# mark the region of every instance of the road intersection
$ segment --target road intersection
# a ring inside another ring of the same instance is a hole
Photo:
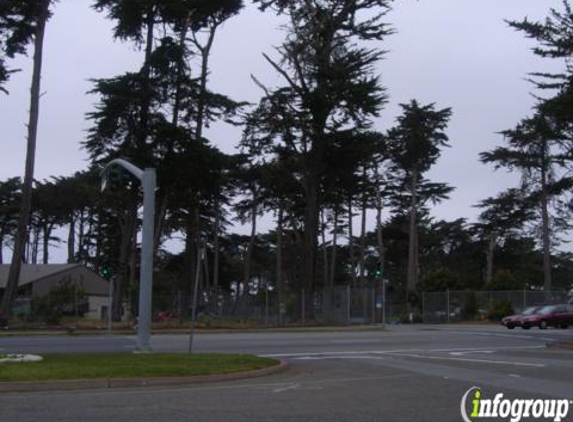
[[[0,395],[0,420],[36,421],[40,413],[47,420],[102,421],[138,420],[142,422],[162,420],[179,421],[421,421],[461,421],[460,400],[467,390],[477,385],[489,397],[501,392],[507,398],[573,399],[573,351],[546,347],[547,342],[573,339],[573,330],[551,330],[509,331],[497,326],[451,325],[437,326],[416,325],[412,326],[391,326],[386,330],[316,331],[196,334],[195,343],[197,352],[251,353],[285,359],[291,367],[286,372],[265,378],[204,385],[192,385],[167,388],[123,389],[100,391],[13,393]],[[7,351],[37,353],[75,351],[132,351],[135,347],[135,338],[131,336],[75,337],[1,338],[0,347]],[[151,341],[154,351],[186,352],[188,337],[184,335],[155,335]],[[573,406],[565,420],[573,420]]]

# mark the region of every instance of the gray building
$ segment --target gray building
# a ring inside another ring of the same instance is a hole
[[[76,287],[83,292],[87,298],[89,310],[83,316],[90,319],[105,319],[109,308],[109,282],[81,264],[23,264],[21,268],[20,280],[18,288],[18,297],[20,302],[45,295],[53,288],[63,284]],[[0,295],[4,290],[7,283],[10,265],[3,263],[0,267]]]

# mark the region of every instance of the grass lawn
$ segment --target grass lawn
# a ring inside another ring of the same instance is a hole
[[[19,381],[36,381],[70,379],[113,378],[188,376],[193,375],[203,375],[220,374],[259,369],[272,366],[277,364],[276,360],[248,355],[214,354],[126,354],[58,354],[42,355],[44,359],[40,362],[26,363],[6,363],[0,364],[0,382]]]

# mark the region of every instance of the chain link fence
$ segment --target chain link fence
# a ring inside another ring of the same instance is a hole
[[[506,304],[517,313],[528,307],[557,303],[565,303],[571,299],[565,291],[462,291],[428,292],[422,294],[421,315],[402,301],[397,300],[388,292],[385,299],[383,288],[354,288],[350,286],[340,286],[314,292],[302,291],[284,293],[281,300],[277,291],[261,289],[257,292],[238,296],[230,292],[210,293],[200,293],[197,299],[196,314],[199,324],[206,327],[220,327],[244,324],[264,327],[314,325],[347,325],[410,322],[441,323],[480,320],[486,320],[490,311],[501,303]],[[154,300],[154,317],[156,321],[190,321],[194,304],[191,297],[177,295],[155,295]]]
[[[257,292],[239,296],[230,292],[209,293],[204,292],[197,296],[196,316],[200,325],[213,327],[243,323],[264,326],[369,324],[398,321],[405,310],[405,305],[391,302],[391,294],[385,302],[383,292],[375,288],[353,288],[348,285],[314,292],[302,291],[284,293],[281,300],[277,291],[261,289]],[[154,319],[158,321],[189,321],[193,310],[193,297],[176,294],[174,295],[155,295],[153,299]]]
[[[422,297],[422,320],[427,323],[440,323],[476,320],[483,320],[487,318],[489,312],[497,305],[504,303],[509,304],[516,314],[528,307],[548,304],[565,303],[570,299],[565,291],[534,291],[522,290],[520,291],[463,291],[425,292]]]

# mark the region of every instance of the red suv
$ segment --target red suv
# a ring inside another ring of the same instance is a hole
[[[557,327],[566,328],[571,324],[573,324],[573,305],[567,304],[559,304],[555,305],[548,305],[541,308],[532,315],[522,318],[522,329],[528,329],[534,326],[538,326],[541,329],[545,329],[550,326]]]

